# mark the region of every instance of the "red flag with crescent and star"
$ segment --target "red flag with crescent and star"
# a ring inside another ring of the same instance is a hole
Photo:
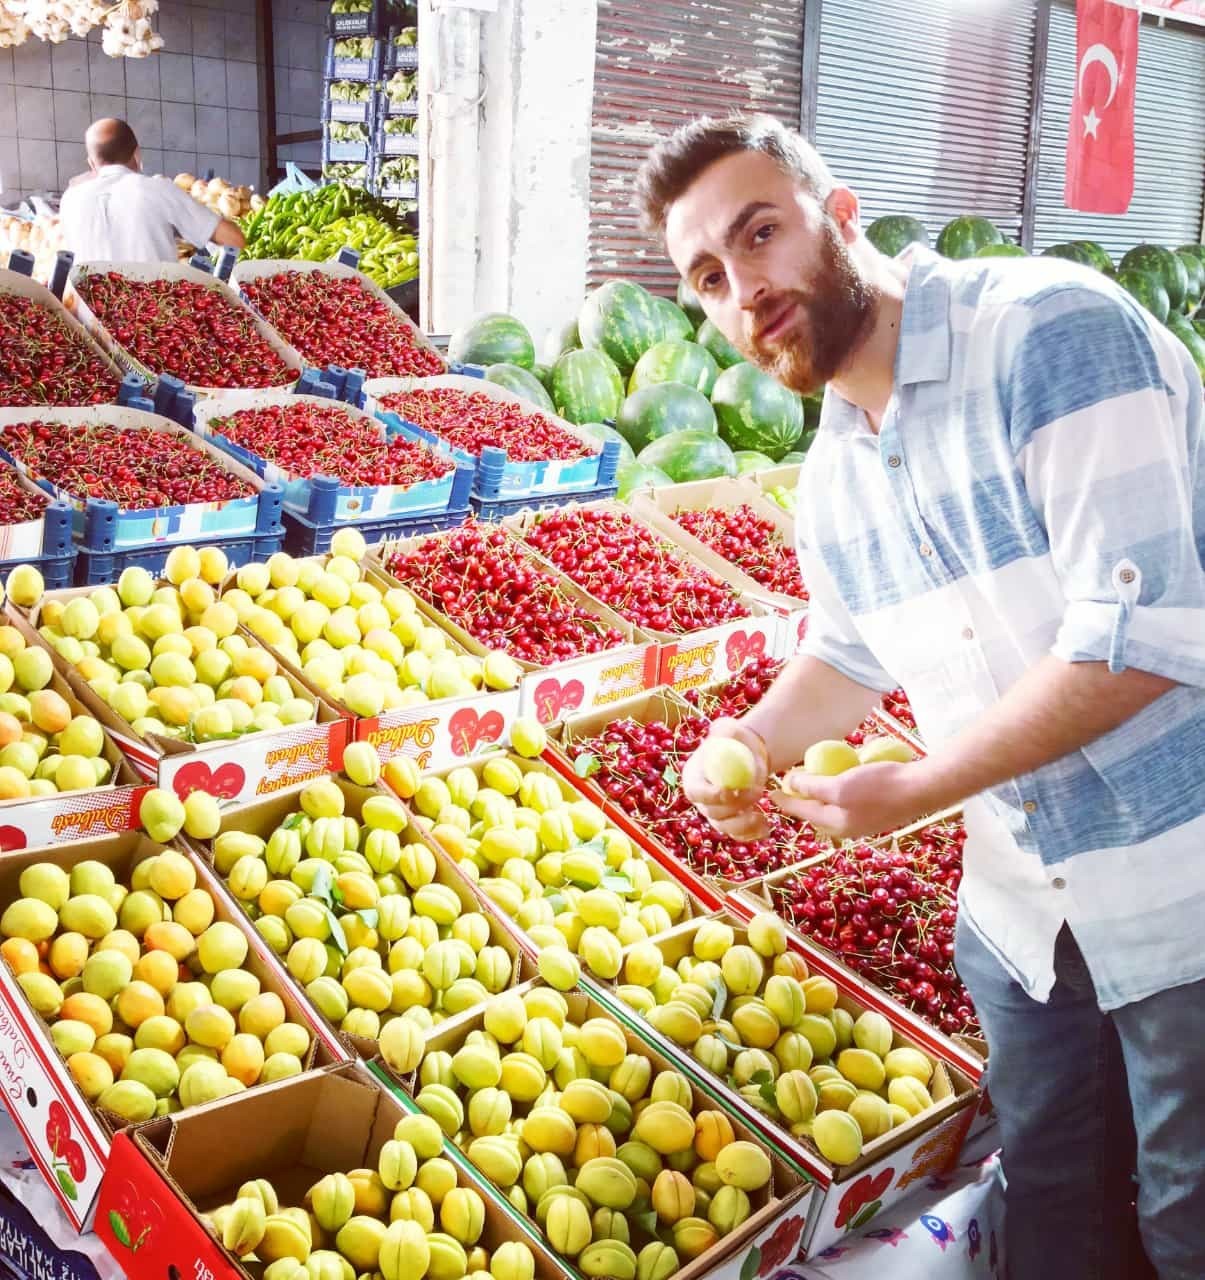
[[[1111,214],[1124,213],[1131,200],[1134,182],[1134,107],[1137,65],[1139,12],[1108,0],[1076,0],[1077,39],[1076,82],[1071,110],[1066,155],[1065,203],[1079,211]]]

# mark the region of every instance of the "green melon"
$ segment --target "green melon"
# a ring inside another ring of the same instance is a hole
[[[706,317],[696,293],[685,280],[680,280],[677,289],[677,304],[686,314],[696,327],[702,323]]]
[[[639,286],[625,280],[612,280],[601,286],[588,296],[579,313],[578,326],[583,347],[597,349],[606,353],[625,376],[629,374],[637,361],[646,350],[664,337],[664,316],[652,295]]]
[[[616,366],[601,350],[583,350],[567,351],[554,365],[552,379],[552,398],[557,412],[571,422],[579,423],[603,421],[614,418],[623,401],[623,381]]]
[[[938,252],[949,258],[962,259],[973,257],[977,252],[988,244],[1001,243],[1004,238],[999,230],[986,218],[968,215],[956,218],[944,226],[938,237],[936,247]]]
[[[699,430],[716,434],[718,430],[716,414],[709,399],[698,390],[676,383],[661,383],[641,389],[626,398],[616,417],[616,428],[637,453],[654,440],[672,432],[683,430]]]
[[[1118,269],[1123,272],[1134,270],[1157,275],[1167,293],[1169,308],[1176,311],[1183,311],[1188,290],[1188,276],[1183,263],[1177,255],[1162,245],[1144,243],[1129,250],[1122,258]]]
[[[620,468],[635,462],[635,453],[626,439],[614,428],[602,423],[585,423],[580,425],[580,429],[602,444],[614,441],[620,446],[619,463]]]
[[[663,487],[674,483],[670,476],[658,467],[641,463],[637,461],[621,467],[617,474],[617,498],[621,501],[627,502],[633,494],[643,489]]]
[[[806,459],[806,451],[791,451],[783,456],[779,461],[778,465],[784,466],[801,464]]]
[[[582,345],[578,329],[577,319],[573,318],[558,329],[551,329],[546,335],[542,351],[543,363],[550,367],[554,366],[559,358],[568,351],[580,349]]]
[[[1048,256],[1075,262],[1081,265],[1096,268],[1096,263],[1092,255],[1082,246],[1075,242],[1067,242],[1053,245],[1046,249],[1041,256]]]
[[[974,258],[1012,258],[1027,257],[1028,255],[1025,249],[1019,245],[1009,242],[987,244],[973,254]]]
[[[748,450],[741,450],[733,453],[737,464],[737,476],[754,473],[778,465],[775,460],[760,452]]]
[[[552,399],[539,378],[532,372],[513,364],[500,363],[489,366],[484,373],[486,379],[515,393],[542,409],[550,413],[555,412]]]
[[[638,453],[637,462],[642,465],[660,468],[676,483],[724,477],[735,477],[738,468],[732,451],[717,435],[704,431],[687,430],[674,432],[655,440]]]
[[[1183,248],[1178,248],[1174,251],[1184,267],[1188,281],[1184,311],[1185,315],[1192,316],[1200,305],[1205,292],[1205,259]]]
[[[1117,273],[1116,282],[1162,322],[1166,322],[1170,309],[1169,298],[1161,277],[1155,273],[1123,268]]]
[[[662,319],[662,339],[691,339],[694,335],[694,325],[684,311],[668,298],[654,297],[654,304]]]
[[[628,384],[629,394],[655,384],[674,382],[692,387],[709,396],[720,371],[710,351],[696,343],[675,339],[668,339],[656,344],[643,354],[634,368]]]
[[[743,362],[745,358],[741,353],[709,319],[700,326],[695,340],[710,353],[721,370]]]
[[[866,229],[866,237],[880,252],[890,257],[898,256],[910,243],[920,243],[926,247],[930,245],[929,233],[921,222],[907,215],[888,215],[875,219]]]
[[[537,362],[533,367],[532,372],[546,390],[551,391],[552,366],[548,364]]]
[[[1114,265],[1106,250],[1099,243],[1088,240],[1073,241],[1077,245],[1089,255],[1092,265],[1098,270],[1105,274],[1111,274],[1114,269]]]
[[[488,366],[501,363],[513,364],[530,371],[535,362],[534,345],[530,334],[524,325],[514,317],[503,313],[486,313],[475,318],[470,324],[454,333],[449,341],[448,354],[450,360],[461,363]]]
[[[1182,315],[1173,312],[1168,316],[1167,327],[1187,348],[1203,381],[1205,381],[1205,339],[1193,324]]]
[[[712,401],[719,423],[720,436],[734,449],[757,450],[775,459],[791,449],[799,438],[804,426],[804,412],[800,398],[751,364],[744,363],[725,370],[718,378],[712,393]]]

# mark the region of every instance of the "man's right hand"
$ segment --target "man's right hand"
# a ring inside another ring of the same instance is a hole
[[[734,839],[747,842],[763,838],[769,833],[768,821],[757,803],[765,793],[770,773],[770,765],[765,743],[760,736],[737,719],[720,718],[711,725],[708,738],[730,738],[740,742],[752,752],[755,763],[755,773],[751,786],[741,791],[716,788],[705,778],[702,762],[702,748],[693,753],[683,769],[682,784],[686,795],[716,829]]]

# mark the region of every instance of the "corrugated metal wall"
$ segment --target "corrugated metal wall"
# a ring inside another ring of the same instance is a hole
[[[1052,8],[1044,90],[1034,235],[1035,250],[1071,239],[1095,239],[1115,258],[1144,239],[1173,245],[1200,240],[1205,202],[1205,31],[1144,22],[1140,28],[1135,115],[1135,189],[1129,210],[1121,215],[1079,213],[1064,207],[1065,147],[1076,73],[1075,17],[1073,7],[1057,4]]]
[[[798,128],[800,116],[804,0],[599,0],[592,133],[588,281],[591,286],[621,274],[659,292],[673,293],[678,279],[675,269],[639,228],[632,200],[634,176],[655,138],[699,115],[723,115],[736,110],[763,110]]]
[[[1016,0],[898,0],[876,6],[869,22],[865,0],[822,0],[815,142],[837,177],[860,194],[864,223],[886,214],[908,214],[924,222],[933,237],[948,220],[967,212],[988,217],[1010,238],[1020,238],[1031,103],[1035,4]]]

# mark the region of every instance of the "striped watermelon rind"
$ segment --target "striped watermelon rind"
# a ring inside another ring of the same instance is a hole
[[[535,362],[534,344],[530,334],[521,321],[505,313],[485,313],[474,318],[468,325],[454,333],[449,341],[448,354],[451,360],[459,363],[489,366],[501,363],[509,363],[530,371]]]
[[[579,312],[578,325],[582,346],[603,351],[626,377],[646,350],[664,337],[664,317],[654,298],[646,290],[628,281],[612,280],[601,286],[588,296]]]
[[[554,365],[552,377],[552,397],[557,413],[570,422],[579,423],[604,421],[615,417],[623,401],[623,382],[618,369],[603,351],[582,349],[566,352]]]
[[[737,464],[737,472],[738,476],[755,473],[778,465],[775,460],[760,452],[748,450],[734,451],[734,457]]]
[[[930,240],[928,231],[920,221],[908,215],[888,215],[875,219],[865,230],[866,237],[881,253],[894,258],[912,243],[919,243],[929,248]]]
[[[776,459],[794,447],[804,428],[804,412],[800,398],[751,364],[740,364],[724,371],[717,380],[712,395],[712,403],[718,419],[720,436],[734,449],[758,451]]]
[[[1117,273],[1116,282],[1162,323],[1166,321],[1170,312],[1170,304],[1167,291],[1160,276],[1152,272],[1123,268]]]
[[[627,397],[616,416],[616,428],[637,454],[654,440],[676,431],[695,430],[718,434],[716,414],[710,401],[701,392],[678,383],[661,383],[642,389]]]
[[[989,244],[1002,242],[1004,238],[999,230],[988,219],[969,215],[953,219],[943,227],[938,237],[936,247],[939,254],[956,259],[965,259],[975,256],[978,250]]]
[[[673,479],[660,468],[635,461],[619,468],[617,475],[617,499],[626,502],[634,493],[647,488],[657,488],[673,484]]]
[[[489,366],[485,372],[485,379],[515,393],[549,413],[554,412],[554,406],[550,395],[535,373],[512,364],[500,363]]]
[[[697,343],[676,339],[666,339],[656,344],[643,354],[632,371],[628,386],[630,394],[649,386],[671,382],[689,386],[709,396],[719,373],[719,368],[711,352]]]
[[[705,316],[702,306],[695,292],[685,280],[680,280],[677,289],[677,304],[689,318],[696,327],[704,322]]]
[[[719,437],[704,431],[675,431],[654,441],[636,455],[638,464],[660,468],[677,484],[698,480],[737,476],[737,464],[732,451]]]
[[[695,326],[685,312],[671,300],[663,297],[655,296],[653,300],[662,321],[662,340],[671,338],[690,339],[694,336]]]
[[[629,465],[635,462],[635,453],[628,441],[614,428],[603,423],[580,423],[580,430],[586,433],[601,444],[605,444],[612,441],[616,442],[620,447],[619,466]]]
[[[706,320],[700,327],[695,340],[712,355],[721,370],[744,362],[744,356],[710,320]]]
[[[1189,282],[1184,264],[1174,252],[1162,245],[1143,243],[1129,250],[1119,262],[1119,273],[1135,270],[1158,276],[1167,293],[1170,310],[1180,311],[1184,307]]]

